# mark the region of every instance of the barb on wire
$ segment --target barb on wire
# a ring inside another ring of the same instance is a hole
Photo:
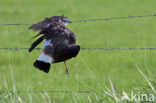
[[[152,17],[156,16],[156,14],[152,14],[148,15],[136,16],[119,17],[105,18],[91,19],[85,19],[77,20],[73,20],[71,21],[72,23],[77,22],[85,22],[85,23],[89,21],[108,21],[112,20],[125,19],[135,18],[139,18]],[[34,23],[14,23],[12,24],[0,24],[0,26],[14,26],[27,25],[31,25]]]
[[[156,50],[156,48],[88,48],[82,47],[81,50],[86,50],[97,51],[95,50],[99,51],[103,51],[106,50],[104,51],[109,50]],[[0,50],[27,50],[30,48],[0,48]],[[35,48],[35,50],[41,50],[41,48]]]

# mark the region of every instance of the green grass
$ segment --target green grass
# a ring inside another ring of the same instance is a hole
[[[138,65],[141,69],[148,77],[155,78],[156,70],[155,71],[156,63],[156,53],[154,50],[126,51],[85,51],[81,50],[79,55],[75,58],[68,61],[67,63],[69,67],[70,77],[65,74],[65,68],[63,63],[59,63],[51,65],[51,70],[49,74],[46,74],[34,68],[32,64],[39,55],[41,51],[34,51],[29,54],[26,50],[16,51],[12,51],[0,50],[0,90],[7,90],[5,83],[10,91],[15,84],[16,90],[49,90],[90,91],[94,90],[99,91],[104,88],[104,85],[111,89],[109,78],[110,76],[116,88],[120,91],[130,91],[136,89],[141,89],[147,86],[145,81],[136,69],[135,65]],[[35,23],[45,18],[43,17],[49,17],[63,14],[73,20],[82,19],[99,18],[116,17],[134,15],[143,15],[155,13],[155,9],[156,1],[154,0],[116,0],[51,0],[4,0],[6,1],[0,0],[0,23]],[[97,47],[120,48],[135,47],[133,48],[142,47],[155,47],[156,45],[155,41],[156,35],[156,17],[147,17],[149,18],[135,19],[130,19],[107,21],[102,21],[82,23],[74,23],[67,26],[77,35],[77,43],[81,45],[81,47]],[[62,102],[70,103],[76,102],[80,103],[93,102],[103,103],[105,101],[114,102],[114,98],[104,95],[104,93],[98,94],[83,94],[71,93],[67,94],[57,93],[49,93],[49,97],[42,93],[34,94],[23,94],[13,93],[14,103],[18,99],[18,95],[22,100],[22,102],[27,102],[32,100],[32,103],[44,101],[48,102],[49,98],[53,102],[59,103]],[[28,29],[28,26],[0,26],[0,47],[30,47],[30,44],[34,41],[30,38],[36,34]],[[2,96],[2,101],[5,102],[5,95],[0,93],[0,101]],[[14,81],[12,84],[12,78],[10,74],[11,70],[14,77]],[[102,85],[98,82],[102,82]]]

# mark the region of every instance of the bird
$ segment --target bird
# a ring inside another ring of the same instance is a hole
[[[33,66],[42,71],[46,73],[48,73],[52,64],[62,62],[64,62],[66,70],[67,75],[69,75],[68,66],[67,68],[66,61],[72,58],[77,56],[80,50],[80,46],[76,44],[76,37],[74,33],[69,29],[65,26],[72,22],[67,18],[69,17],[64,17],[64,15],[60,16],[53,16],[49,18],[47,17],[43,20],[30,26],[29,29],[35,31],[39,31],[39,33],[33,37],[31,38],[35,38],[39,36],[41,36],[31,44],[31,46],[28,51],[31,52],[35,49],[35,47],[39,45],[43,40],[44,42],[42,46],[42,52],[35,62],[34,61]]]

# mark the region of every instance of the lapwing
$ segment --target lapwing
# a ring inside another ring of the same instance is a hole
[[[39,33],[35,36],[33,38],[40,36],[36,41],[34,41],[29,49],[29,53],[30,52],[39,44],[43,41],[44,41],[42,48],[42,52],[33,65],[40,70],[41,70],[46,73],[48,73],[50,69],[51,64],[57,63],[60,62],[64,62],[66,69],[66,73],[69,74],[67,64],[66,66],[66,62],[67,60],[77,56],[80,50],[80,46],[76,44],[76,37],[74,33],[69,29],[65,26],[70,23],[72,22],[67,18],[69,17],[64,17],[63,15],[61,16],[54,16],[49,18],[45,18],[44,20],[30,26],[29,29],[36,31],[39,31]]]

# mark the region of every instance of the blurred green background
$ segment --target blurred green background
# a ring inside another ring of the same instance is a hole
[[[91,90],[78,81],[80,81],[89,86],[95,89],[99,88],[96,80],[102,81],[106,86],[111,87],[107,76],[111,77],[117,89],[127,91],[146,86],[145,82],[137,71],[135,65],[138,65],[144,73],[145,73],[149,76],[156,76],[156,69],[155,71],[156,63],[156,54],[155,50],[134,50],[130,51],[126,50],[102,51],[97,51],[81,50],[78,56],[68,61],[67,62],[69,68],[70,76],[69,78],[65,73],[65,68],[63,63],[52,64],[51,68],[50,73],[46,74],[38,70],[33,67],[33,63],[42,52],[37,50],[30,53],[26,50],[21,50],[17,51],[11,50],[0,50],[0,90],[6,90],[5,81],[7,84],[9,89],[12,89],[11,70],[14,77],[14,84],[16,84],[17,90],[68,90],[75,91]],[[64,14],[66,16],[71,20],[116,17],[125,16],[146,15],[150,14],[155,13],[156,7],[156,0],[0,0],[0,23],[35,23],[47,17]],[[76,34],[77,40],[77,44],[81,45],[81,47],[86,47],[121,48],[126,48],[130,47],[134,48],[143,47],[141,48],[151,47],[155,47],[156,45],[155,41],[156,37],[156,17],[149,17],[147,18],[140,18],[106,21],[101,21],[82,23],[73,23],[67,26]],[[18,47],[30,47],[31,43],[35,40],[30,38],[38,33],[36,33],[29,30],[27,25],[25,26],[0,26],[0,47],[9,47],[13,48]],[[61,94],[57,93],[52,95],[51,94],[52,99],[57,102],[57,100],[63,101],[72,99],[66,94]],[[87,95],[82,96],[82,101]]]

